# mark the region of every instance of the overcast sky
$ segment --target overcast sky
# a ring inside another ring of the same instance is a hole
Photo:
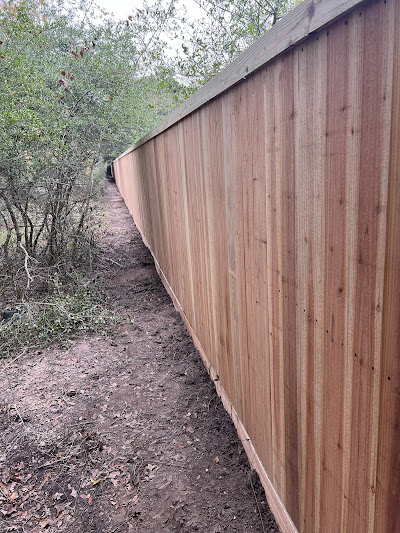
[[[143,4],[142,0],[95,0],[95,3],[107,10],[108,12],[113,13],[117,20],[123,20],[137,8],[141,8]],[[187,13],[187,18],[192,21],[196,18],[202,18],[205,12],[201,10],[194,0],[179,0],[176,6],[185,6]],[[166,40],[169,50],[166,50],[167,55],[175,56],[175,52],[182,53],[181,43],[181,39],[171,39],[166,36]]]
[[[110,12],[113,12],[117,19],[123,19],[127,17],[135,8],[142,8],[142,0],[96,0],[96,3]],[[194,0],[180,0],[178,4],[186,7],[189,18],[194,18],[202,16],[201,10],[195,2]]]

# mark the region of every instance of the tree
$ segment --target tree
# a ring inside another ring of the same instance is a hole
[[[115,156],[158,121],[179,99],[179,89],[173,96],[161,86],[172,76],[165,66],[159,41],[162,33],[169,24],[173,24],[173,2],[164,7],[162,1],[117,23],[95,7],[86,7],[84,2],[43,2],[39,0],[3,1],[0,10],[0,244],[3,250],[3,281],[5,285],[11,280],[16,291],[24,295],[34,279],[51,267],[65,271],[84,251],[91,234],[91,204],[94,192],[95,168],[99,161]],[[164,78],[158,82],[156,76],[163,67]]]
[[[191,90],[197,89],[235,59],[238,55],[252,44],[256,39],[302,0],[195,0],[204,13],[204,18],[184,27],[187,37],[183,36],[183,56],[177,59],[178,68]]]

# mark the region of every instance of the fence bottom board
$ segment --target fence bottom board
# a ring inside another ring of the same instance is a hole
[[[224,389],[219,381],[215,381],[217,375],[208,358],[200,342],[186,316],[181,306],[179,301],[170,285],[150,247],[141,229],[135,221],[135,224],[141,236],[144,243],[151,253],[154,261],[157,272],[165,288],[172,299],[175,309],[179,312],[192,339],[214,384],[218,395],[232,420],[236,429],[238,436],[242,443],[248,458],[251,468],[257,472],[264,488],[268,504],[282,533],[299,533],[279,496],[272,484],[260,460],[245,428]]]

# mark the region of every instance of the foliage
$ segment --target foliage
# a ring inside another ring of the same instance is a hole
[[[178,83],[174,95],[161,86],[172,76],[163,59],[160,43],[161,32],[174,25],[173,2],[165,9],[161,0],[119,23],[90,4],[59,0],[49,3],[36,0],[7,0],[0,6],[0,237],[7,283],[12,283],[16,293],[25,297],[32,284],[35,268],[51,265],[66,270],[86,253],[91,222],[92,201],[95,190],[95,171],[99,161],[112,159],[168,112],[180,97]],[[164,77],[156,78],[161,71]]]
[[[195,90],[206,82],[236,58],[243,51],[247,48],[263,33],[267,30],[296,5],[302,0],[195,0],[204,13],[204,18],[193,23],[185,26],[185,32],[189,37],[184,38],[184,43],[182,44],[183,56],[177,59],[177,65],[190,90]]]
[[[78,334],[94,332],[101,327],[103,335],[119,321],[119,317],[110,307],[103,293],[96,287],[89,287],[89,282],[76,276],[66,284],[62,284],[58,276],[53,276],[50,289],[40,301],[32,301],[15,305],[12,310],[13,314],[10,320],[0,322],[0,357],[8,357],[21,353],[27,348],[32,349],[40,347],[44,347],[56,342],[65,343]]]
[[[93,242],[93,200],[97,190],[96,171],[103,162],[111,160],[158,122],[196,88],[220,70],[295,4],[298,0],[250,0],[196,0],[205,13],[205,18],[191,24],[180,17],[175,1],[156,0],[150,5],[145,3],[125,20],[118,22],[93,4],[78,0],[0,0],[0,246],[2,250],[2,271],[0,277],[0,290],[9,285],[20,300],[25,300],[41,278],[49,276],[49,269],[67,273],[73,264],[86,258]],[[185,33],[184,52],[174,64],[165,54],[165,35],[177,35],[181,31]]]

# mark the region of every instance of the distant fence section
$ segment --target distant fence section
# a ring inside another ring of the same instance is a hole
[[[117,185],[155,259],[161,276],[189,328],[245,444],[250,459],[259,472],[272,508],[283,532],[326,533],[400,533],[400,2],[396,0],[306,0],[160,125],[114,162]]]

